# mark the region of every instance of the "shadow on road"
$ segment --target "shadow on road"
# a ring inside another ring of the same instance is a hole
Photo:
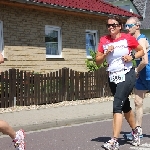
[[[143,133],[143,137],[145,137],[150,138],[150,135],[144,134]]]
[[[124,135],[125,134],[129,134],[129,132],[127,132],[121,131],[120,134]],[[143,137],[145,137],[150,138],[150,135],[144,134],[143,133]]]
[[[97,138],[90,140],[92,141],[106,143],[104,142],[108,142],[108,140],[112,139],[109,137],[97,137]],[[132,141],[127,141],[122,137],[123,138],[118,138],[118,141],[120,146],[123,145],[127,144],[132,145],[131,142]],[[125,134],[128,132],[121,132],[121,134]]]
[[[102,142],[106,142],[111,139],[109,138],[111,137],[98,137],[96,138],[91,140],[91,141]]]

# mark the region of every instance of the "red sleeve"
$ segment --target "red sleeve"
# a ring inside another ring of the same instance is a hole
[[[135,49],[139,44],[135,37],[134,37],[130,35],[128,35],[128,47],[132,49]]]
[[[98,51],[102,53],[104,53],[103,45],[104,41],[104,39],[105,38],[101,37],[98,45]]]

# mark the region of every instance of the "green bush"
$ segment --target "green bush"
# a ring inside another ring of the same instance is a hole
[[[133,60],[132,59],[133,67],[136,67],[136,62],[137,61]]]
[[[90,57],[91,55],[92,59],[86,59],[85,63],[86,62],[87,69],[90,71],[95,71],[102,67],[106,67],[107,65],[106,59],[101,65],[97,65],[96,62],[96,52],[92,51],[94,50],[89,50],[90,52]]]
[[[86,59],[85,63],[86,61],[86,66],[89,71],[95,71],[102,67],[107,67],[107,64],[106,59],[101,65],[97,65],[96,62],[96,52],[92,51],[94,50],[89,50],[90,52],[90,56],[93,58],[89,59]],[[134,67],[136,67],[136,62],[134,59],[132,62]]]

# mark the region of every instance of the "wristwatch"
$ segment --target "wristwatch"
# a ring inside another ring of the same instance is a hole
[[[139,71],[138,73],[137,68],[135,68],[135,72],[136,76],[139,75]]]
[[[133,54],[131,54],[132,58],[133,61],[135,59],[135,55]]]
[[[135,73],[138,74],[137,68],[135,68]]]

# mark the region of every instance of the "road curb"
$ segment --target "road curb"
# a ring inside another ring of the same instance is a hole
[[[12,112],[8,113],[0,114],[0,119],[4,120],[10,124],[15,130],[22,128],[26,131],[34,131],[44,129],[57,127],[68,126],[76,124],[80,124],[85,123],[99,121],[110,119],[112,119],[113,115],[112,114],[112,105],[113,105],[112,101],[108,101],[106,102],[99,103],[95,103],[80,105],[70,106],[66,106],[54,108],[43,109],[26,111]],[[143,106],[144,110],[144,114],[150,113],[150,98],[146,98]],[[131,107],[134,108],[134,102],[135,101],[131,100]]]
[[[16,130],[21,129],[19,128],[23,128],[26,132],[32,131],[35,131],[43,129],[53,128],[58,127],[69,126],[77,124],[87,123],[90,122],[101,121],[105,120],[112,119],[113,116],[112,113],[110,114],[105,114],[97,116],[91,116],[84,118],[69,119],[65,120],[58,120],[51,122],[47,122],[38,124],[34,124],[22,126],[18,126],[12,127]],[[146,114],[150,113],[150,108],[145,108],[144,110],[144,114]]]
[[[80,117],[82,118],[71,119],[63,120],[58,120],[51,122],[46,122],[39,124],[34,124],[23,126],[15,126],[14,129],[17,130],[21,128],[22,128],[26,131],[34,131],[44,129],[59,127],[66,126],[70,126],[72,125],[85,123],[99,121],[110,119],[114,118],[113,117],[112,113],[110,114],[106,114],[95,116],[91,116],[84,118]],[[145,108],[144,110],[144,114],[146,114],[150,113],[150,108]]]

